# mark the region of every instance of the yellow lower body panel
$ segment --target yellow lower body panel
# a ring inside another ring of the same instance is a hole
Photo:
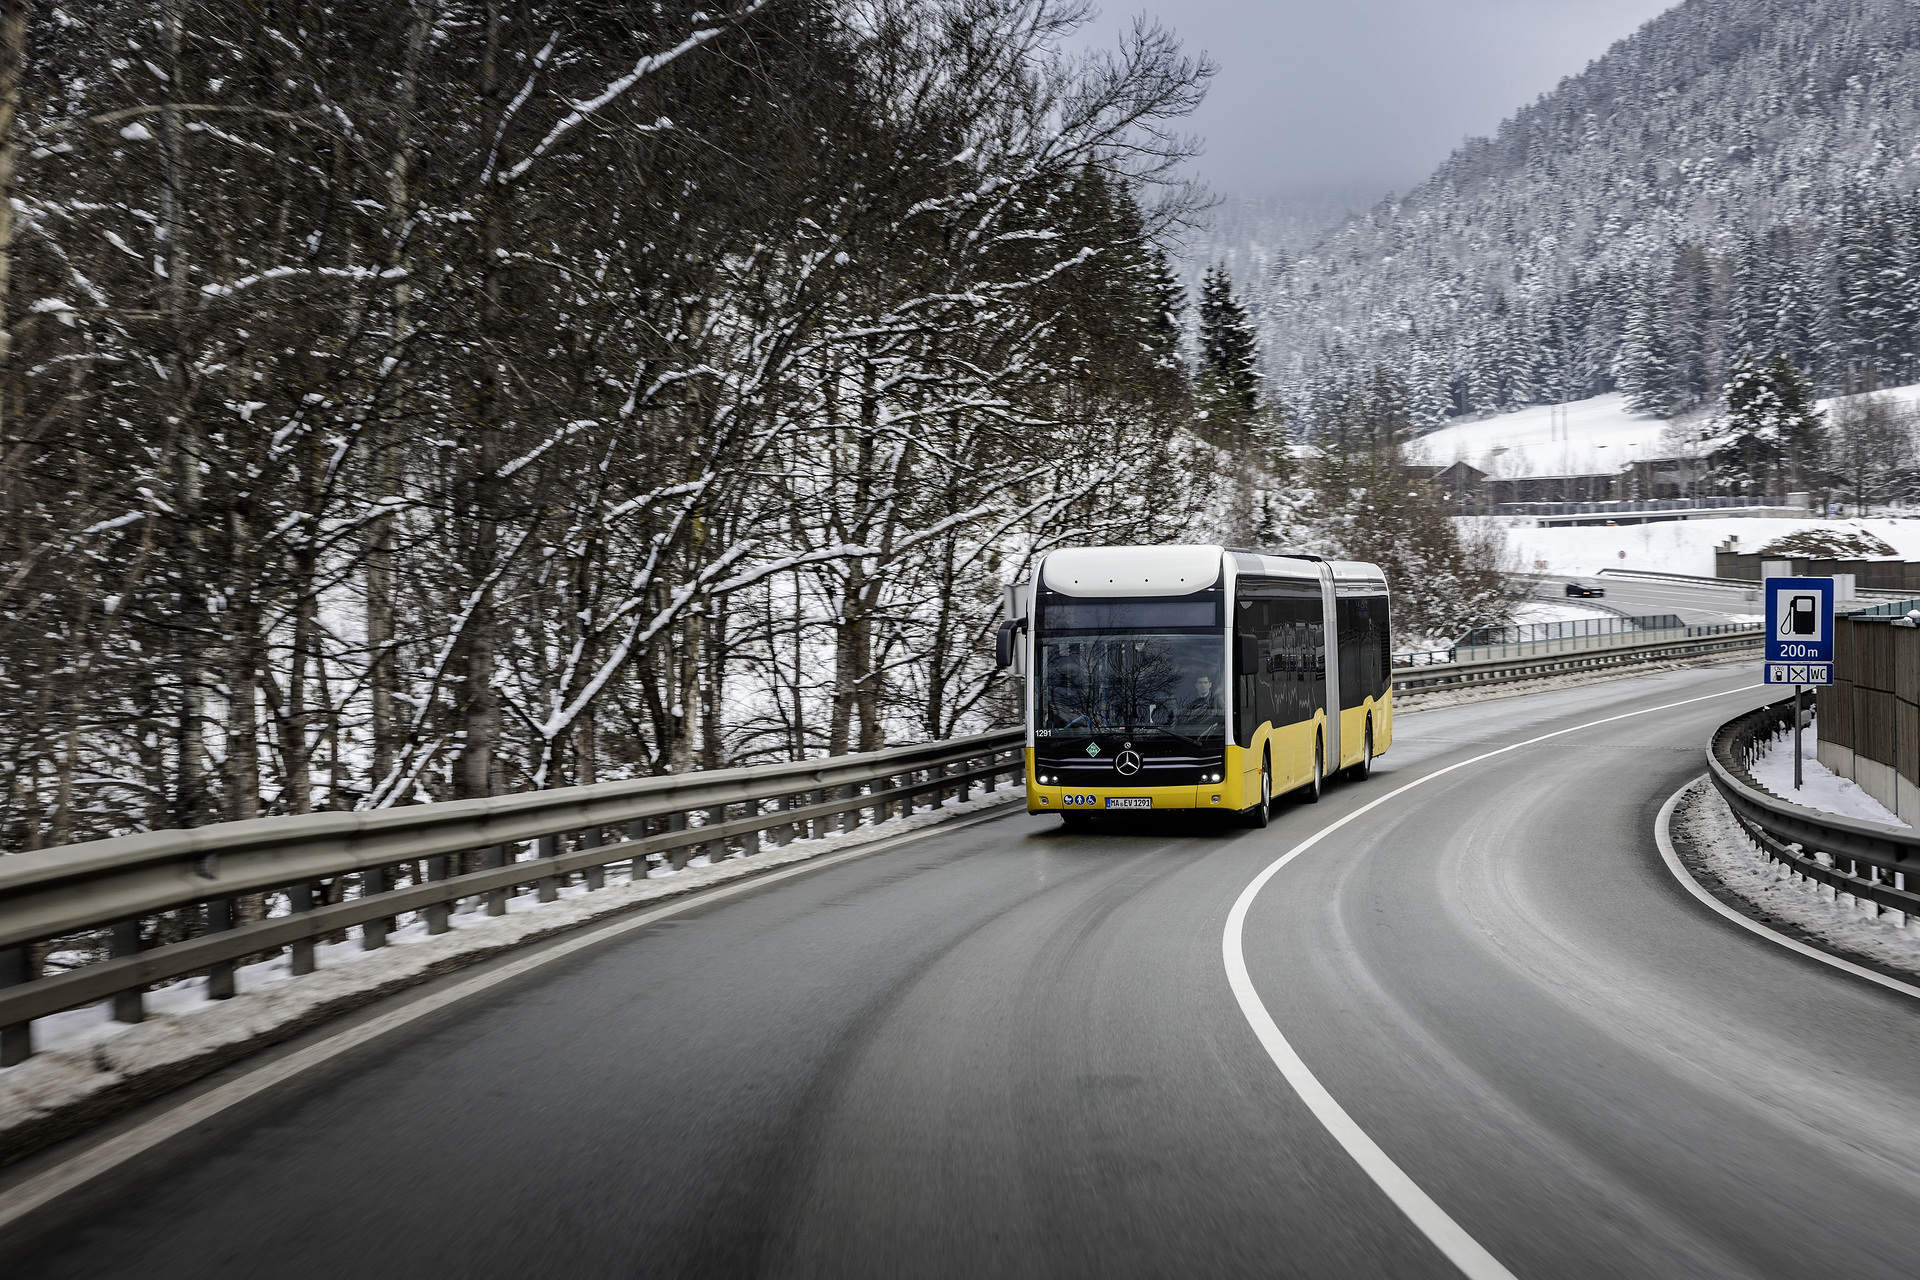
[[[1226,754],[1227,774],[1234,787],[1233,808],[1246,808],[1257,802],[1260,789],[1260,773],[1263,760],[1270,761],[1273,795],[1278,796],[1311,782],[1316,739],[1321,737],[1325,713],[1317,713],[1313,719],[1280,726],[1264,724],[1255,732],[1251,748],[1229,745]],[[1323,760],[1323,775],[1332,772],[1333,766]]]

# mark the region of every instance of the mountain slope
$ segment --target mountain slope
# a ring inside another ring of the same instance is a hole
[[[1270,385],[1308,430],[1336,415],[1356,382],[1384,364],[1405,382],[1415,420],[1426,426],[1459,414],[1575,399],[1620,389],[1644,409],[1673,411],[1715,396],[1730,362],[1743,353],[1788,355],[1827,390],[1915,380],[1920,216],[1920,7],[1907,0],[1685,0],[1506,122],[1493,138],[1469,141],[1418,189],[1330,232],[1307,253],[1241,280],[1261,325]]]

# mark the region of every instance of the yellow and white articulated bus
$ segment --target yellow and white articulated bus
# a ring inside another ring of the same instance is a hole
[[[1057,812],[1072,826],[1099,812],[1175,809],[1239,813],[1255,826],[1266,825],[1272,797],[1290,791],[1317,801],[1324,778],[1336,772],[1363,779],[1392,741],[1391,655],[1386,577],[1375,565],[1256,553],[1212,544],[1068,549],[1046,554],[1031,581],[1008,587],[1008,618],[1000,630],[997,659],[1025,675],[1028,808],[1033,813]]]

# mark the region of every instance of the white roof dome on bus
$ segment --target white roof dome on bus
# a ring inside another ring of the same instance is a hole
[[[1185,595],[1214,585],[1220,578],[1224,548],[1218,545],[1164,545],[1065,549],[1049,553],[1044,560],[1041,579],[1047,588],[1071,596],[1104,597],[1170,595]]]

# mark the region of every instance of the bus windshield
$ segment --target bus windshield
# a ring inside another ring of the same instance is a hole
[[[1138,737],[1154,737],[1155,730],[1207,744],[1224,737],[1223,638],[1218,634],[1157,634],[1122,632],[1099,635],[1044,637],[1039,647],[1037,728],[1053,738],[1129,732]]]

